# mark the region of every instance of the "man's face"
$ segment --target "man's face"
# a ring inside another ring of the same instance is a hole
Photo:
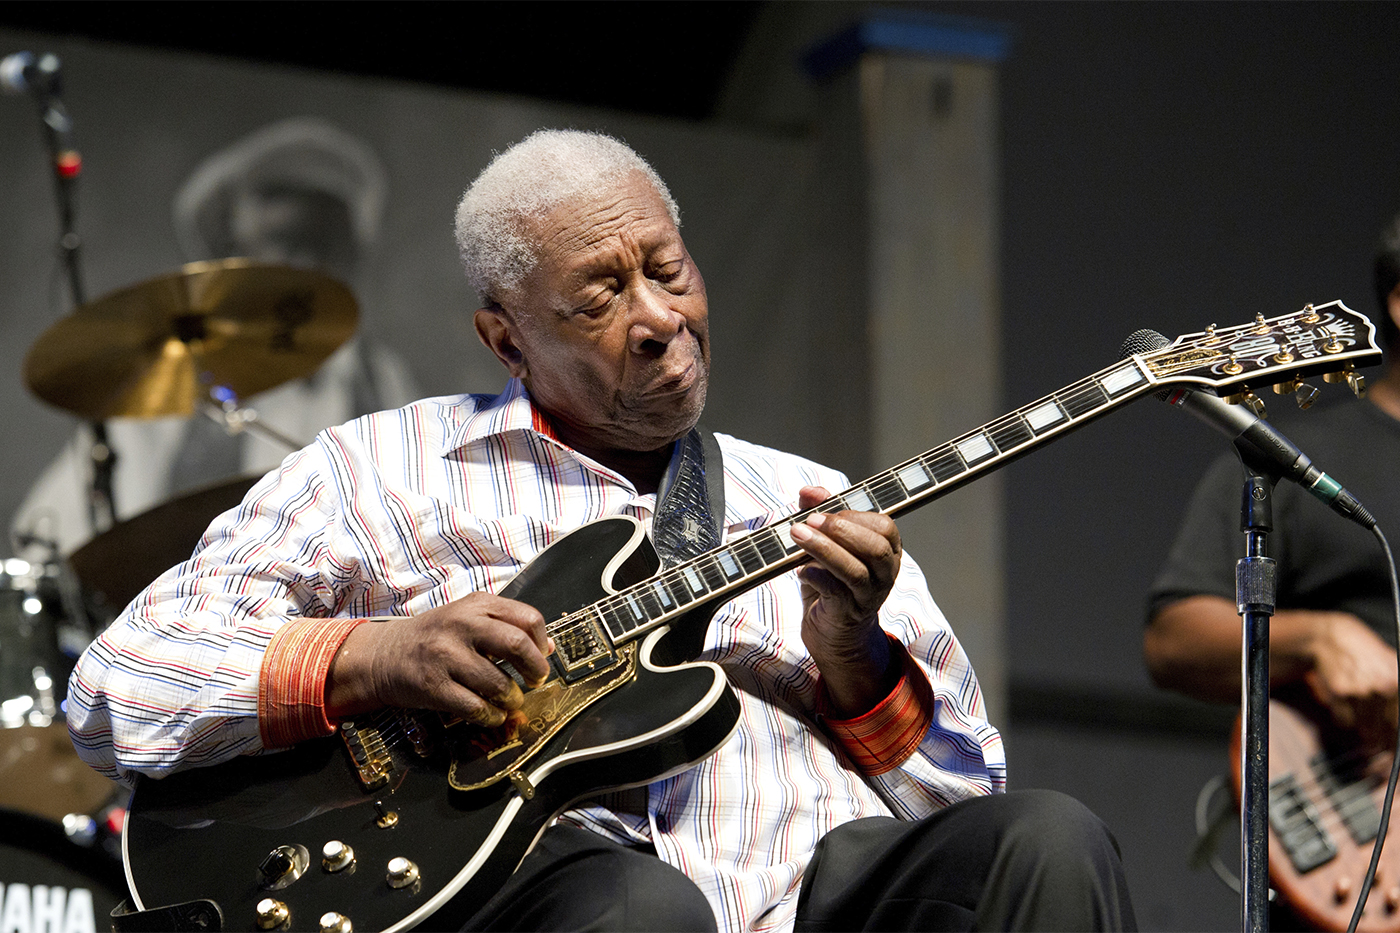
[[[705,401],[709,371],[706,287],[659,195],[639,172],[596,201],[573,201],[534,222],[528,230],[540,245],[539,262],[520,287],[502,298],[503,312],[487,311],[478,316],[478,331],[516,377],[521,377],[537,404],[552,416],[564,439],[586,450],[654,451],[683,436],[697,422]],[[482,315],[495,316],[504,344],[494,343],[482,325]]]

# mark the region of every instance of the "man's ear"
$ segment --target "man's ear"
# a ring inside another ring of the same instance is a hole
[[[474,314],[474,326],[480,340],[503,364],[513,377],[524,379],[527,369],[523,354],[515,342],[512,323],[502,308],[495,305],[479,309]]]

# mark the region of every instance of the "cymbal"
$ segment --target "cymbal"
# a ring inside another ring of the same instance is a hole
[[[238,505],[261,475],[238,477],[190,492],[119,523],[94,538],[69,556],[69,564],[79,581],[92,592],[100,594],[109,609],[120,610],[164,571],[189,558],[210,522],[221,513]]]
[[[84,305],[45,331],[27,353],[24,366],[25,384],[44,401],[94,419],[192,414],[213,387],[223,387],[242,399],[314,371],[356,330],[358,315],[355,299],[347,286],[319,272],[240,258],[186,264],[179,271],[118,291]]]

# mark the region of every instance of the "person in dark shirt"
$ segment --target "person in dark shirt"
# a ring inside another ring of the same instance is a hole
[[[1388,570],[1383,551],[1370,533],[1338,516],[1296,484],[1278,483],[1273,494],[1274,529],[1267,538],[1268,555],[1278,562],[1276,610],[1270,625],[1270,687],[1298,689],[1317,703],[1339,728],[1357,731],[1367,745],[1383,748],[1393,744],[1397,717],[1396,637]],[[1156,684],[1204,700],[1238,702],[1241,694],[1241,625],[1235,602],[1235,563],[1244,553],[1244,537],[1238,526],[1243,475],[1238,458],[1231,452],[1217,460],[1199,484],[1166,563],[1151,590],[1143,654]],[[1350,398],[1313,412],[1289,433],[1290,438],[1358,498],[1390,536],[1400,527],[1400,369],[1394,355],[1400,348],[1400,214],[1385,229],[1375,260],[1375,282],[1386,365],[1361,402]]]

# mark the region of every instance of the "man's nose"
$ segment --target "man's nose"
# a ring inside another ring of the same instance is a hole
[[[686,317],[673,307],[667,295],[661,294],[649,282],[635,289],[635,298],[632,304],[632,320],[629,326],[629,341],[634,352],[643,353],[664,352],[665,347],[686,327]]]

